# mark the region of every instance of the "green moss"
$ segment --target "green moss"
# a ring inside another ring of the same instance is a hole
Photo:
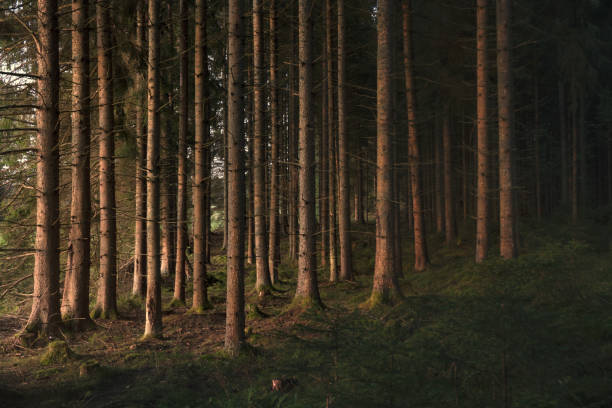
[[[61,364],[68,362],[68,361],[76,358],[75,352],[72,352],[65,341],[57,340],[52,342],[48,344],[47,351],[41,356],[40,362],[42,365]]]
[[[179,299],[173,298],[171,302],[169,303],[168,308],[180,308],[185,307],[185,302]]]
[[[187,313],[190,314],[197,315],[201,315],[206,314],[206,312],[213,309],[213,308],[212,304],[207,301],[203,306],[189,309]]]

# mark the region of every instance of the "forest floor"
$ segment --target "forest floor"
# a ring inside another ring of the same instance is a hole
[[[248,352],[232,360],[223,355],[225,258],[217,247],[208,271],[221,281],[208,289],[213,308],[202,315],[188,314],[185,308],[164,308],[164,339],[141,342],[144,318],[142,303],[129,298],[129,276],[121,277],[120,319],[97,321],[97,328],[81,334],[64,334],[71,352],[62,362],[46,362],[43,357],[48,348],[25,349],[15,344],[14,336],[24,324],[27,312],[0,315],[0,407],[449,407],[612,407],[612,236],[607,219],[594,218],[577,228],[558,223],[521,225],[521,257],[508,262],[495,257],[478,266],[473,261],[473,243],[466,231],[451,249],[445,246],[441,235],[431,234],[429,241],[431,265],[424,273],[413,273],[410,242],[404,241],[402,288],[406,299],[393,306],[366,310],[361,306],[369,297],[374,261],[373,226],[355,226],[353,247],[356,276],[355,282],[330,284],[323,268],[319,276],[324,309],[299,312],[289,309],[295,284],[295,265],[282,263],[279,274],[283,282],[272,295],[247,314]],[[271,390],[272,379],[287,379],[283,391]],[[254,286],[254,269],[248,266],[247,292]],[[171,281],[163,289],[164,304],[171,302]],[[246,303],[257,303],[251,290]]]

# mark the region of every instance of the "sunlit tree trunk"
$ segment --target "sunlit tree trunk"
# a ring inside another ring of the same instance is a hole
[[[512,88],[510,57],[510,32],[511,10],[511,0],[497,0],[497,61],[498,95],[499,149],[500,209],[500,253],[503,258],[513,258],[517,256],[515,223],[515,211],[513,203],[513,167],[512,154],[513,138],[512,133],[513,129]]]
[[[327,197],[329,217],[327,226],[329,235],[328,242],[329,269],[330,281],[334,282],[338,280],[337,255],[337,223],[336,216],[337,212],[336,203],[337,199],[336,160],[336,146],[335,119],[334,115],[335,111],[334,96],[333,73],[332,32],[332,26],[333,18],[331,0],[326,0],[325,4],[326,10],[326,42],[325,46],[327,79],[326,78],[327,98],[327,150],[328,154],[327,171],[328,183],[327,181],[328,192]]]
[[[206,107],[208,74],[207,53],[206,21],[207,11],[206,0],[197,0],[195,4],[195,98],[194,102],[195,120],[195,174],[193,188],[193,234],[194,238],[193,271],[193,289],[192,312],[200,313],[209,307],[206,282],[206,258],[205,247],[206,223],[205,218],[206,212],[205,208],[206,202],[206,146],[209,142],[209,131],[206,119]]]
[[[148,89],[147,165],[147,280],[145,327],[144,337],[161,337],[162,331],[161,279],[160,266],[160,178],[160,119],[159,110],[160,106],[159,45],[159,0],[148,0]]]
[[[487,257],[489,237],[488,232],[488,191],[489,187],[488,178],[489,169],[488,138],[488,106],[487,102],[488,84],[487,42],[487,0],[477,0],[477,113],[477,178],[476,241],[476,249],[475,258],[476,262],[481,262]]]
[[[372,293],[369,303],[371,307],[379,303],[390,303],[402,296],[394,268],[393,256],[394,250],[393,242],[392,163],[392,88],[392,53],[391,46],[393,6],[393,0],[379,0],[377,14],[377,40],[378,44],[377,59],[377,158],[376,181],[376,239],[375,266]]]
[[[443,161],[441,155],[442,145],[440,135],[440,128],[439,126],[440,120],[436,117],[434,128],[434,142],[433,146],[435,167],[434,172],[434,187],[435,213],[436,233],[443,233],[445,224],[444,217],[443,190]]]
[[[60,230],[59,213],[59,51],[59,32],[57,16],[57,0],[38,0],[37,18],[38,28],[37,60],[38,70],[37,88],[39,108],[36,113],[36,122],[38,130],[37,141],[38,158],[37,165],[36,228],[34,270],[34,282],[31,312],[24,331],[36,335],[56,334],[61,326],[59,291],[59,234]]]
[[[99,116],[99,149],[100,241],[99,245],[100,259],[99,270],[100,274],[96,306],[94,312],[94,316],[104,318],[115,318],[117,314],[116,293],[117,279],[116,272],[116,216],[114,152],[115,148],[114,138],[113,87],[112,42],[111,36],[112,28],[110,14],[111,0],[101,0],[96,3],[98,84]]]
[[[419,144],[417,132],[415,90],[413,68],[413,61],[411,33],[411,0],[404,0],[402,3],[403,15],[403,35],[404,63],[405,84],[406,88],[406,102],[408,122],[408,152],[412,197],[414,244],[415,262],[414,267],[416,271],[420,271],[424,270],[428,262],[428,255],[426,237],[424,214],[424,207],[422,195],[422,185],[420,163],[421,159],[419,149]]]
[[[299,240],[298,279],[294,301],[296,305],[302,306],[317,305],[321,303],[318,289],[316,256],[315,249],[315,226],[314,161],[313,109],[312,86],[312,5],[311,0],[299,0],[298,6],[299,10],[299,139]]]
[[[241,61],[243,57],[242,30],[242,7],[241,0],[228,0],[229,19],[228,48],[228,122],[227,126],[228,142],[228,209],[227,278],[225,350],[230,356],[237,356],[244,344],[245,315],[244,274],[244,210],[245,186],[244,179],[243,138],[242,125],[243,121],[242,94],[242,65]]]
[[[144,75],[144,65],[143,61],[145,57],[146,41],[145,0],[139,0],[137,4],[137,36],[136,41],[139,58],[138,63],[138,71],[135,78],[137,101],[135,106],[136,116],[136,134],[137,152],[135,198],[135,231],[134,264],[132,295],[144,298],[146,294],[146,263],[147,259],[146,240],[146,229],[147,181],[146,158],[147,154],[145,121],[144,120],[143,95],[145,86]]]
[[[177,225],[175,279],[173,300],[181,305],[185,303],[185,272],[187,236],[187,143],[189,106],[188,77],[189,60],[188,41],[189,12],[186,0],[180,0],[179,6],[180,12],[180,33],[178,46],[180,67],[179,78],[180,107],[178,137],[177,198]]]
[[[69,259],[65,277],[61,312],[64,319],[69,319],[72,327],[77,330],[81,330],[90,322],[89,311],[90,251],[90,219],[91,209],[90,186],[90,106],[89,65],[89,52],[88,1],[76,0],[72,4],[72,23],[73,27],[72,36],[72,101],[73,111],[71,115],[72,133],[72,193],[71,202]]]

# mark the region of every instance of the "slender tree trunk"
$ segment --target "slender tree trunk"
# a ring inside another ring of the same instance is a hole
[[[59,274],[59,234],[60,230],[59,215],[59,91],[59,32],[57,14],[57,0],[38,0],[37,18],[38,26],[38,47],[37,52],[38,77],[37,82],[39,107],[36,113],[36,121],[38,130],[37,147],[39,158],[37,162],[36,236],[35,240],[34,281],[32,308],[23,334],[55,334],[61,329]]]
[[[443,136],[444,186],[445,222],[446,243],[449,247],[456,241],[456,224],[454,206],[452,179],[452,151],[449,107],[445,108],[443,123]]]
[[[372,293],[369,303],[372,307],[379,303],[389,303],[402,296],[395,271],[393,259],[394,248],[393,244],[392,161],[392,91],[392,83],[391,79],[392,67],[392,34],[393,0],[379,0],[377,14],[377,39],[378,43],[377,60],[377,158],[376,181],[376,240],[375,267]]]
[[[320,262],[322,267],[327,266],[329,253],[329,230],[330,226],[329,221],[329,202],[330,189],[329,182],[329,158],[328,127],[327,123],[329,106],[327,100],[328,95],[327,91],[328,87],[327,84],[328,80],[327,75],[327,54],[325,53],[322,59],[321,100],[321,134],[319,146],[319,160],[320,164],[319,181],[320,190],[319,199],[320,237],[321,251]]]
[[[242,30],[242,9],[241,0],[228,0],[229,17],[228,50],[228,143],[228,215],[227,276],[227,292],[225,350],[230,356],[237,356],[244,344],[245,315],[244,274],[244,201],[245,195],[242,122],[243,124],[242,93],[242,66],[241,61],[243,57]]]
[[[350,199],[349,170],[350,166],[348,152],[348,143],[346,110],[346,57],[345,34],[345,23],[344,0],[337,0],[338,13],[337,17],[338,21],[338,38],[337,42],[338,74],[338,149],[339,175],[339,233],[340,255],[340,271],[339,278],[342,280],[353,280],[351,239],[350,228]]]
[[[162,333],[161,277],[160,252],[160,125],[159,109],[160,105],[160,95],[159,54],[160,50],[159,41],[160,34],[159,29],[159,0],[148,0],[148,88],[147,169],[147,283],[145,328],[144,337],[161,337]]]
[[[146,294],[146,278],[147,264],[146,231],[147,181],[146,158],[147,154],[145,121],[144,120],[143,95],[145,86],[144,75],[144,65],[146,41],[145,0],[139,0],[137,4],[137,36],[136,40],[139,58],[138,71],[135,79],[137,91],[136,118],[137,164],[136,163],[135,210],[136,218],[135,227],[134,266],[132,295],[144,298]]]
[[[174,157],[175,157],[171,124],[174,119],[173,100],[171,94],[173,87],[171,84],[169,90],[167,104],[165,108],[165,125],[161,133],[161,149],[160,153],[161,161],[160,175],[161,223],[162,238],[161,247],[161,276],[168,277],[175,267],[175,253],[176,225],[175,208],[176,198],[174,180],[176,173],[175,162]]]
[[[207,296],[206,275],[206,251],[205,247],[206,225],[205,217],[206,213],[205,207],[206,203],[206,148],[209,141],[209,131],[206,119],[208,70],[207,59],[207,48],[206,25],[207,9],[206,0],[197,0],[195,4],[195,97],[194,101],[195,115],[195,173],[193,189],[193,212],[194,216],[193,225],[194,246],[193,275],[193,289],[192,312],[201,313],[210,307]]]
[[[299,223],[298,219],[299,193],[299,178],[298,149],[299,116],[296,105],[296,91],[298,58],[297,51],[298,39],[297,30],[292,29],[293,35],[293,44],[292,63],[290,69],[290,94],[289,109],[290,113],[289,117],[291,129],[290,130],[290,144],[289,148],[290,160],[290,176],[291,194],[289,198],[290,202],[289,226],[290,232],[290,252],[292,260],[297,260],[299,251]]]
[[[265,169],[266,161],[264,126],[264,112],[265,96],[264,92],[265,82],[264,51],[264,32],[262,0],[253,0],[253,83],[254,87],[253,108],[253,143],[254,147],[252,158],[253,162],[254,220],[256,268],[256,291],[261,299],[270,291],[271,284],[268,255],[268,242],[266,222],[266,206],[265,199],[266,193],[265,189],[266,179]]]
[[[280,170],[279,167],[279,153],[280,137],[279,133],[278,92],[277,39],[277,27],[276,0],[269,0],[270,62],[270,66],[269,70],[270,76],[270,162],[271,160],[270,175],[269,238],[269,266],[271,281],[272,285],[278,282],[278,265],[280,264],[279,211]]]
[[[512,133],[513,129],[512,86],[510,59],[510,38],[511,0],[497,0],[497,60],[498,82],[499,160],[500,196],[500,252],[502,257],[506,259],[517,257],[515,222],[515,211],[513,203],[513,163],[512,159],[513,137]]]
[[[568,187],[569,185],[567,177],[568,173],[567,154],[567,136],[566,113],[565,86],[563,81],[559,78],[558,83],[558,93],[559,115],[559,135],[560,145],[561,167],[560,183],[561,185],[561,203],[564,207],[568,204],[569,200]]]
[[[71,116],[72,130],[72,183],[70,245],[68,254],[69,264],[64,281],[64,291],[61,310],[64,319],[70,319],[71,326],[76,330],[82,330],[90,323],[89,310],[90,252],[90,218],[91,210],[90,187],[90,114],[89,55],[88,1],[76,0],[72,4],[72,47],[73,111]]]
[[[185,272],[187,237],[187,143],[189,107],[188,102],[188,69],[189,61],[188,40],[189,12],[186,0],[180,0],[179,6],[180,12],[180,33],[178,46],[180,67],[179,77],[180,107],[178,136],[177,201],[177,224],[176,257],[174,291],[173,300],[180,305],[185,304]]]
[[[100,221],[100,275],[96,307],[93,316],[104,318],[117,318],[116,291],[117,280],[116,271],[116,211],[115,188],[114,140],[113,90],[112,43],[111,36],[112,28],[110,16],[111,1],[107,0],[100,0],[96,4],[98,63],[99,126],[100,127],[99,142]]]
[[[413,213],[414,231],[415,270],[420,271],[424,270],[428,262],[428,256],[424,216],[424,209],[422,195],[422,185],[420,163],[421,159],[420,156],[416,120],[416,109],[415,90],[413,68],[413,57],[411,35],[411,0],[404,0],[402,4],[403,12],[403,32],[404,66],[406,93],[406,100],[408,123],[408,150]]]
[[[489,185],[488,176],[489,170],[488,137],[488,106],[487,102],[488,86],[487,37],[487,0],[478,0],[477,7],[477,125],[477,152],[478,168],[477,179],[476,250],[475,259],[478,264],[487,257],[489,240],[488,229],[488,219],[489,215],[488,196]]]
[[[299,0],[299,109],[299,241],[298,278],[294,304],[304,306],[321,304],[318,288],[315,246],[315,216],[314,167],[315,163],[314,156],[312,78],[312,5],[311,0]]]
[[[572,83],[571,95],[572,103],[570,104],[572,111],[571,110],[572,132],[572,153],[571,172],[572,170],[571,179],[571,196],[572,218],[572,223],[577,223],[579,212],[578,205],[579,207],[578,194],[578,178],[579,174],[578,167],[578,102],[575,80],[573,78]]]
[[[444,218],[443,190],[443,162],[441,156],[442,144],[440,138],[440,120],[435,117],[434,128],[434,140],[433,144],[434,156],[434,196],[436,232],[441,233],[443,232],[445,223]]]
[[[337,247],[336,194],[337,188],[336,175],[336,142],[334,113],[335,109],[334,102],[332,40],[332,11],[331,0],[326,0],[326,57],[327,79],[326,83],[327,87],[327,127],[328,157],[329,159],[327,167],[328,183],[328,205],[329,217],[328,224],[329,238],[328,242],[329,248],[329,267],[330,281],[334,282],[338,280],[337,256]]]
[[[536,209],[536,214],[537,220],[541,220],[542,216],[542,204],[541,181],[540,145],[540,123],[539,100],[539,92],[537,78],[536,76],[534,79],[534,151],[535,161],[534,165],[535,169],[535,187]]]

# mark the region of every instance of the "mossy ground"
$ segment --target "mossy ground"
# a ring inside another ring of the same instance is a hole
[[[612,407],[612,236],[609,225],[594,221],[575,228],[556,222],[521,227],[521,258],[505,262],[494,255],[480,266],[473,263],[473,245],[467,227],[454,247],[444,247],[442,235],[429,235],[431,265],[422,273],[412,273],[411,242],[404,240],[404,277],[400,282],[405,299],[388,306],[365,309],[358,307],[370,299],[374,251],[372,227],[354,226],[355,281],[329,284],[324,270],[320,271],[320,290],[325,309],[290,309],[295,282],[295,266],[286,261],[279,268],[281,283],[274,287],[279,291],[259,302],[254,292],[247,301],[266,315],[247,315],[247,341],[255,352],[244,353],[233,359],[223,355],[224,315],[224,256],[216,255],[208,271],[222,281],[209,288],[211,308],[202,314],[187,313],[189,305],[164,309],[164,339],[139,342],[144,322],[142,303],[128,300],[129,281],[119,303],[120,319],[99,321],[97,330],[69,335],[67,345],[83,359],[40,365],[45,349],[23,349],[10,340],[19,328],[22,316],[0,316],[0,333],[5,339],[0,349],[0,400],[12,406],[67,407],[145,406],[168,407],[326,407],[406,407],[468,407],[503,406],[506,396],[510,407]],[[271,392],[272,378],[296,378],[297,386],[286,393]],[[85,376],[78,375],[84,360],[100,363]],[[248,266],[246,282],[247,291],[256,283],[253,268]],[[172,299],[170,282],[162,289],[165,305]]]

